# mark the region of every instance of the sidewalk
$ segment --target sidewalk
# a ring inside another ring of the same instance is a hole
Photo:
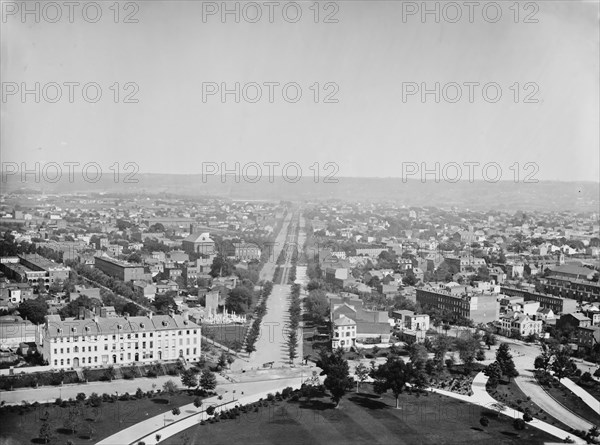
[[[563,378],[560,382],[572,392],[579,397],[591,408],[597,413],[600,414],[600,402],[590,394],[584,389],[568,378]]]

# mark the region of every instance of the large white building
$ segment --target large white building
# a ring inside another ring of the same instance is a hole
[[[347,350],[351,347],[355,345],[357,335],[356,322],[345,315],[342,314],[333,321],[332,349],[336,349],[340,347]]]
[[[53,368],[105,367],[111,365],[128,365],[180,359],[188,361],[195,361],[201,358],[201,331],[200,326],[181,315],[150,315],[146,316],[101,318],[96,316],[88,319],[72,320],[48,320],[40,332],[39,344],[43,356]]]

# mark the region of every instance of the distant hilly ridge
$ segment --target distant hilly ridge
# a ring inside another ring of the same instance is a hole
[[[319,199],[324,200],[332,199],[370,201],[392,201],[411,206],[428,206],[445,207],[456,206],[460,208],[509,210],[588,211],[600,212],[600,183],[590,182],[575,182],[541,181],[537,183],[515,183],[507,180],[494,183],[482,181],[460,181],[456,183],[427,181],[423,183],[418,180],[410,179],[405,182],[400,178],[358,178],[340,177],[337,183],[315,183],[312,177],[299,179],[295,184],[277,176],[272,183],[265,178],[253,184],[242,179],[236,183],[233,176],[223,178],[225,182],[216,176],[203,179],[202,175],[152,174],[136,174],[137,183],[123,183],[124,176],[116,183],[111,174],[105,174],[97,183],[86,182],[80,173],[75,173],[75,179],[71,184],[66,176],[54,183],[46,181],[36,182],[32,175],[24,183],[18,175],[2,177],[2,194],[29,191],[63,194],[99,192],[130,194],[166,194],[203,197],[216,196],[233,199],[302,201]]]

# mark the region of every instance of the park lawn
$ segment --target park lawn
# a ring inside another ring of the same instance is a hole
[[[517,410],[524,411],[528,407],[530,413],[533,417],[551,424],[565,431],[569,431],[571,428],[544,411],[536,404],[530,400],[527,400],[527,396],[516,383],[512,378],[508,384],[504,384],[500,383],[495,389],[488,389],[488,393],[497,401]]]
[[[595,425],[600,425],[600,415],[591,408],[579,397],[572,392],[561,383],[557,384],[554,384],[547,386],[542,385],[543,389],[547,391],[552,397],[565,407],[584,419]]]
[[[64,408],[53,405],[39,405],[28,410],[18,406],[12,407],[4,407],[0,409],[1,426],[0,431],[0,443],[14,443],[19,444],[44,443],[38,437],[44,414],[48,412],[48,421],[53,432],[53,438],[48,444],[63,444],[70,440],[77,445],[94,443],[136,423],[169,411],[174,407],[192,403],[195,398],[184,390],[170,397],[170,403],[166,403],[169,396],[157,394],[153,399],[145,398],[134,400],[112,402],[104,402],[96,408],[84,404],[80,425],[74,435],[63,428],[69,408]],[[89,437],[90,425],[94,431],[91,440]],[[14,442],[5,442],[6,438],[11,438]]]
[[[539,444],[558,440],[549,434],[529,426],[525,430],[515,431],[512,420],[505,416],[489,417],[489,425],[483,428],[479,422],[484,408],[432,393],[420,396],[404,394],[400,397],[400,409],[396,409],[393,396],[386,394],[381,397],[372,394],[369,386],[365,385],[360,394],[349,393],[343,398],[340,409],[334,409],[328,397],[317,398],[307,402],[302,399],[298,402],[284,401],[260,408],[258,412],[243,414],[235,419],[195,426],[164,441],[163,445],[224,444],[240,443],[247,444],[321,444],[325,445],[368,444],[479,444],[483,443],[506,444],[526,443]]]

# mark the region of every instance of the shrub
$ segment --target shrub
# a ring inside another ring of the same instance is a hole
[[[283,389],[281,394],[283,398],[288,398],[291,394],[293,391],[293,389],[291,387],[287,387]]]
[[[92,407],[96,407],[100,406],[102,402],[102,398],[96,393],[95,392],[91,394],[89,398],[89,402]]]
[[[54,404],[58,406],[61,406],[63,402],[63,401],[60,397],[55,400]]]
[[[206,412],[209,416],[210,415],[214,414],[215,410],[215,407],[211,405],[212,406],[210,406],[206,408]]]
[[[480,423],[483,427],[487,427],[489,425],[489,421],[488,417],[484,416],[483,415],[480,419]]]
[[[83,401],[87,398],[86,397],[85,393],[81,392],[76,395],[76,400],[79,401]]]
[[[272,402],[275,401],[275,395],[271,393],[268,393],[267,396],[267,400]]]
[[[518,419],[514,419],[513,425],[516,430],[524,430],[525,428],[525,422],[523,419],[517,418]]]
[[[145,396],[145,395],[144,391],[140,388],[138,387],[135,394],[136,398],[141,399]]]
[[[530,422],[534,419],[533,418],[529,412],[527,410],[523,415],[523,420],[526,422]]]
[[[147,377],[151,378],[155,378],[157,377],[157,373],[153,370],[148,370],[146,374]]]

